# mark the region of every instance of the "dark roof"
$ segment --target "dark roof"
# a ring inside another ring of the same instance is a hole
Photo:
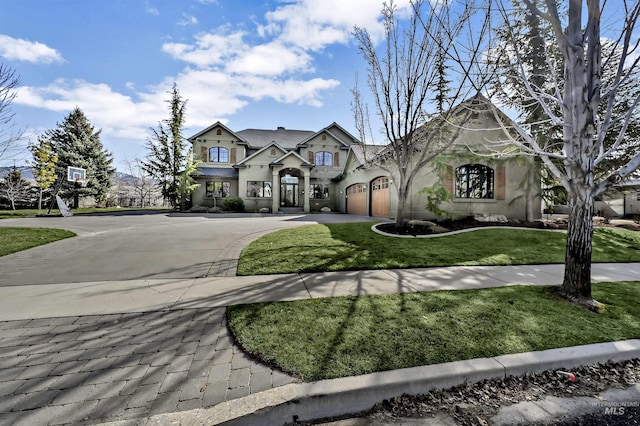
[[[251,129],[245,129],[234,133],[247,142],[251,147],[260,148],[266,146],[272,142],[275,142],[283,148],[288,149],[295,149],[298,144],[316,133],[312,131],[298,130],[288,130],[283,128],[279,128],[275,130]]]
[[[232,178],[238,178],[238,170],[231,168],[216,168],[202,167],[198,167],[196,173],[192,176],[197,177],[209,177]]]

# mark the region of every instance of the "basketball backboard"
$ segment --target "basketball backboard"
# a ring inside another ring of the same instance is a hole
[[[86,174],[86,169],[78,167],[68,166],[67,171],[67,181],[84,183],[87,179]]]

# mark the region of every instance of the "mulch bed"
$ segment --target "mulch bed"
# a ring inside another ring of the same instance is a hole
[[[471,217],[461,219],[437,221],[428,221],[436,226],[414,223],[413,224],[407,223],[402,227],[397,227],[395,223],[384,223],[376,225],[377,230],[391,234],[413,236],[439,234],[466,229],[493,226],[510,227],[521,227],[535,229],[567,229],[568,224],[566,220],[562,219],[542,219],[531,222],[510,219],[506,222],[488,222],[478,221]],[[640,224],[636,223],[612,224],[603,223],[596,226],[611,227],[619,227],[635,231],[640,231]]]

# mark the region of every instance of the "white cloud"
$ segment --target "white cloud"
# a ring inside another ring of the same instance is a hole
[[[310,71],[310,66],[312,59],[310,55],[300,49],[285,46],[278,42],[274,42],[255,46],[239,55],[227,65],[226,69],[231,73],[247,75],[263,75],[278,76],[287,73],[299,71]]]
[[[48,86],[40,87],[23,86],[18,89],[14,104],[40,108],[63,113],[67,113],[77,106],[82,110],[97,128],[102,128],[105,134],[121,138],[144,139],[147,128],[155,122],[157,118],[167,114],[162,110],[167,106],[162,102],[157,103],[137,102],[129,96],[114,92],[107,84],[95,84],[80,80],[70,80],[58,79]]]
[[[5,35],[0,35],[0,56],[10,60],[24,61],[34,63],[43,63],[62,62],[63,58],[58,51],[39,42],[34,42],[22,39],[18,39]]]
[[[223,63],[240,52],[248,50],[248,46],[244,44],[243,38],[246,34],[240,31],[231,33],[227,33],[226,28],[220,28],[217,33],[201,33],[195,37],[195,44],[173,43],[166,43],[162,45],[162,50],[174,58],[201,67],[216,65]]]
[[[153,7],[147,7],[146,10],[147,13],[153,16],[159,16],[160,14],[159,10],[157,8]]]
[[[178,25],[182,26],[195,25],[199,23],[198,19],[194,16],[184,13],[182,14],[182,18],[179,22],[178,20]]]

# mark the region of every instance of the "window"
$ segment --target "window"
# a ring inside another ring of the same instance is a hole
[[[374,191],[384,189],[388,189],[389,187],[389,178],[387,177],[382,177],[373,181],[372,186],[372,190]]]
[[[361,183],[357,184],[354,184],[347,188],[347,195],[353,195],[351,194],[361,193],[366,191],[366,185]]]
[[[210,198],[216,197],[220,197],[225,198],[230,196],[230,182],[208,181],[206,183],[206,192],[205,197]]]
[[[490,167],[479,164],[467,164],[457,168],[455,175],[456,180],[455,195],[458,198],[481,199],[490,199],[494,198],[494,170]]]
[[[331,152],[321,151],[322,152],[317,152],[315,155],[315,165],[318,166],[333,166],[333,155]]]
[[[272,197],[272,181],[247,181],[247,197],[268,198]]]
[[[328,199],[329,197],[329,187],[328,185],[320,184],[314,184],[310,185],[310,190],[309,194],[311,199]]]
[[[214,147],[209,149],[209,156],[210,162],[215,163],[229,163],[229,149],[222,147]]]

